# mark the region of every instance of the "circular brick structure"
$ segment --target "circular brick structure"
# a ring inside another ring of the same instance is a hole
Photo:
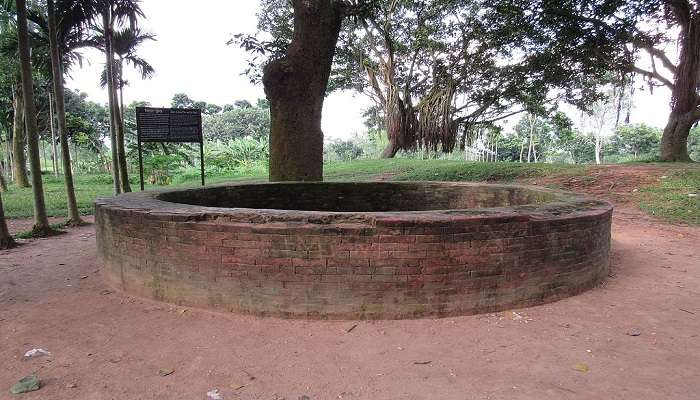
[[[525,186],[435,182],[377,183],[281,183],[216,186],[197,189],[133,193],[96,201],[97,243],[107,281],[127,293],[179,304],[267,316],[340,319],[381,318],[388,319],[462,315],[535,305],[571,296],[594,286],[608,274],[612,206],[606,202],[565,192]]]

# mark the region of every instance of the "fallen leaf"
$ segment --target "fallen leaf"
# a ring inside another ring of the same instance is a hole
[[[164,377],[172,374],[176,371],[173,369],[165,368],[161,368],[158,372],[160,376],[162,376]]]
[[[588,372],[589,370],[589,366],[585,363],[579,363],[574,366],[574,369],[580,372]]]

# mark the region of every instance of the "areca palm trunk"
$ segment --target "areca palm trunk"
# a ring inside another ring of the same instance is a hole
[[[58,124],[58,133],[60,141],[62,160],[67,198],[68,214],[68,223],[74,225],[78,225],[82,223],[78,209],[75,192],[71,166],[70,152],[68,143],[63,78],[63,71],[60,54],[57,41],[56,22],[53,0],[47,0],[49,40],[51,55],[51,65],[53,86],[53,90],[55,94],[56,114]],[[53,127],[53,121],[51,123]]]
[[[53,170],[55,178],[58,178],[58,167],[57,152],[54,125],[53,97],[50,90],[48,94],[49,100],[49,119],[51,138],[52,163]]]
[[[27,22],[26,0],[16,0],[17,14],[18,45],[21,65],[20,72],[21,72],[22,90],[24,97],[25,121],[30,163],[34,205],[34,222],[33,233],[37,236],[47,236],[51,231],[46,212],[41,171],[36,114],[34,99],[32,69],[30,57]]]
[[[112,159],[111,163],[115,194],[120,194],[121,190],[119,166],[119,160],[117,146],[117,141],[114,104],[114,98],[112,94],[114,90],[112,76],[113,64],[112,60],[113,56],[111,41],[111,11],[108,5],[103,12],[103,25],[105,45],[106,64],[107,72],[107,79],[108,99],[110,118],[110,142]]]
[[[117,80],[117,75],[112,68],[113,91],[115,114],[117,146],[118,161],[119,165],[120,180],[122,192],[131,192],[128,175],[125,146],[123,119],[123,111],[116,90],[117,85],[115,81]],[[121,76],[121,72],[119,72],[119,76]]]
[[[30,187],[27,171],[25,148],[25,114],[24,99],[21,92],[21,88],[13,89],[14,116],[13,121],[12,150],[12,167],[15,184],[19,187]]]

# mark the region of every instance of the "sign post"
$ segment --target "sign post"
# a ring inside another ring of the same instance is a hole
[[[147,142],[168,142],[191,143],[199,143],[200,151],[201,184],[205,186],[205,175],[201,109],[189,109],[142,107],[137,107],[136,112],[140,183],[141,190],[144,190],[142,143]]]

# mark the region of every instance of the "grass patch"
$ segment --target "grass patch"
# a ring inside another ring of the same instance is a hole
[[[590,166],[565,164],[492,163],[445,160],[399,159],[381,160],[359,160],[347,162],[333,162],[324,164],[324,176],[327,181],[369,181],[378,179],[408,181],[461,181],[484,182],[508,182],[520,179],[546,177],[579,176],[584,183],[597,178],[586,175]],[[658,185],[640,189],[639,205],[644,211],[670,221],[681,221],[693,224],[700,224],[700,198],[687,195],[700,192],[700,170],[696,165],[680,164],[669,168],[669,177]],[[96,198],[112,196],[111,176],[107,175],[90,175],[75,177],[76,194],[81,215],[93,214],[93,204]],[[21,189],[11,187],[10,191],[3,194],[6,217],[11,218],[27,218],[33,215],[33,202],[31,188]],[[65,217],[67,213],[64,183],[61,179],[45,176],[44,184],[48,216]],[[267,181],[267,171],[255,170],[206,177],[207,184],[248,181]],[[170,186],[157,186],[147,185],[146,189],[163,189],[179,187],[197,187],[200,183],[198,174],[190,173],[174,179],[175,184]],[[132,183],[132,188],[138,191],[138,183]]]
[[[331,181],[368,181],[377,179],[384,175],[389,179],[397,175],[408,172],[416,168],[422,163],[431,161],[416,160],[408,159],[381,159],[379,160],[360,160],[341,162],[326,163],[324,166],[324,179]]]
[[[671,173],[668,178],[662,180],[659,185],[649,186],[640,189],[640,196],[639,207],[647,213],[671,222],[683,222],[700,226],[700,168],[691,168]]]
[[[532,178],[559,175],[574,175],[583,174],[587,167],[578,165],[566,164],[537,164],[515,163],[500,163],[468,162],[444,160],[428,160],[413,166],[413,168],[398,175],[396,180],[410,180],[463,181],[486,182],[507,182],[522,178]]]
[[[20,232],[12,236],[16,239],[29,239],[38,238],[33,230],[29,230],[27,231]],[[63,233],[62,229],[66,228],[66,223],[56,223],[54,224],[50,224],[50,229],[58,234]]]

